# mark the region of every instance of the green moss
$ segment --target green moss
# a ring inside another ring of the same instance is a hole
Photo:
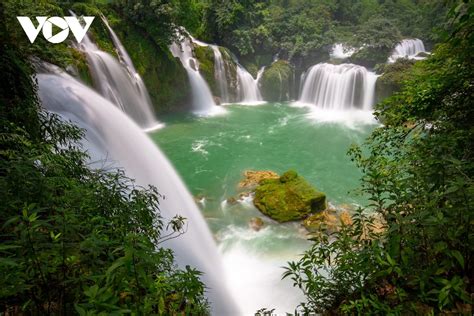
[[[137,71],[142,77],[149,92],[155,111],[158,113],[168,112],[175,109],[186,106],[189,102],[191,90],[186,72],[178,58],[173,57],[168,48],[160,46],[150,37],[146,31],[125,20],[120,18],[115,12],[109,11],[106,15],[110,25],[114,30],[129,54]]]
[[[224,67],[225,67],[228,86],[228,91],[230,100],[237,100],[238,90],[237,92],[238,87],[237,66],[232,53],[230,50],[224,47],[218,47],[221,53],[224,61]]]
[[[377,73],[383,73],[377,80],[376,87],[376,97],[377,103],[397,92],[401,90],[403,82],[409,79],[410,73],[415,61],[407,59],[398,59],[395,63],[391,64],[380,64],[375,67]]]
[[[195,57],[199,62],[199,71],[208,84],[213,95],[215,96],[220,94],[218,83],[216,82],[215,75],[215,70],[214,53],[211,47],[207,46],[203,46],[195,45],[194,48]]]
[[[73,51],[74,61],[74,65],[77,70],[79,77],[83,82],[92,87],[93,85],[93,80],[88,67],[86,56],[82,53],[76,50]]]
[[[282,60],[278,60],[271,65],[266,67],[260,82],[261,88],[261,92],[264,99],[268,101],[285,101],[289,99],[290,92],[293,75],[293,68],[288,61]]]
[[[364,47],[353,54],[350,58],[350,62],[370,68],[373,68],[377,64],[386,62],[390,54],[390,48],[370,47]]]
[[[294,171],[291,170],[286,172],[278,179],[266,179],[256,188],[255,192],[254,205],[264,214],[279,222],[284,222],[303,219],[311,213],[321,211],[326,208],[326,198],[325,194],[316,190],[303,178]]]

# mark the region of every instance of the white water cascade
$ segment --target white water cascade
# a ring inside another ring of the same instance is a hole
[[[109,28],[114,42],[120,55],[123,60],[123,64],[109,54],[99,49],[96,44],[91,41],[87,34],[79,45],[79,48],[86,54],[94,84],[99,93],[109,100],[128,115],[139,125],[145,129],[154,129],[163,125],[158,123],[154,116],[150,99],[144,83],[136,71],[128,55],[113,31]]]
[[[377,75],[368,71],[364,67],[352,64],[344,64],[336,65],[324,63],[312,66],[305,74],[302,79],[303,83],[299,99],[294,105],[297,106],[309,106],[313,111],[307,115],[319,121],[342,121],[352,126],[355,122],[371,124],[375,121],[372,113]]]
[[[352,64],[331,65],[333,64],[322,63],[311,67],[306,75],[300,97],[299,102],[313,104],[323,109],[339,110],[354,109],[370,110],[372,107],[374,96],[376,79],[376,75],[366,70],[364,67]]]
[[[196,41],[185,36],[180,43],[173,43],[170,47],[173,56],[179,58],[187,73],[190,82],[192,93],[192,105],[194,113],[200,115],[211,115],[221,113],[225,111],[220,107],[216,106],[210,90],[206,82],[199,72],[199,64],[197,60],[193,55],[193,42],[199,45],[205,44],[198,41]]]
[[[219,86],[220,94],[222,101],[222,103],[227,103],[230,101],[228,91],[227,76],[224,61],[221,53],[219,47],[215,45],[211,45],[212,51],[213,49],[215,66],[214,68],[216,80],[218,82]]]
[[[238,92],[239,98],[241,104],[254,105],[264,103],[258,87],[259,75],[256,80],[252,76],[244,67],[238,64],[237,67],[237,75],[239,82]],[[262,73],[263,75],[263,71],[260,73],[260,77]]]
[[[222,261],[213,238],[205,221],[187,189],[171,164],[160,150],[134,122],[110,102],[92,90],[68,75],[62,74],[38,74],[39,95],[43,106],[49,111],[55,113],[85,129],[86,133],[83,144],[91,157],[92,167],[103,167],[104,163],[123,168],[127,176],[136,179],[137,184],[143,186],[153,185],[167,198],[160,200],[160,209],[164,219],[171,219],[176,213],[188,218],[188,231],[178,238],[166,241],[163,245],[172,249],[180,266],[190,265],[204,272],[202,279],[208,287],[207,296],[210,300],[213,315],[237,315],[241,313],[229,294],[222,266]]]
[[[388,62],[392,63],[396,61],[396,60],[400,58],[419,59],[424,59],[424,57],[417,57],[418,54],[422,52],[426,53],[426,51],[423,42],[419,39],[405,39],[397,44],[388,60]]]
[[[356,49],[352,47],[345,46],[345,45],[341,43],[337,43],[335,44],[334,44],[330,53],[330,57],[334,59],[346,59],[352,56],[356,51]]]

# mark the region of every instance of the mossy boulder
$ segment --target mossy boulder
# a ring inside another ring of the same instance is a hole
[[[413,60],[401,58],[392,64],[380,64],[375,67],[376,72],[382,74],[377,80],[375,93],[376,97],[376,101],[379,102],[397,92],[401,90],[403,82],[408,79],[415,61]]]
[[[195,44],[194,47],[194,52],[195,56],[199,63],[199,71],[200,73],[208,84],[211,91],[214,96],[219,96],[220,94],[218,83],[216,82],[215,75],[215,68],[214,53],[211,47],[207,46],[202,46]]]
[[[323,211],[326,207],[326,195],[316,190],[303,178],[294,171],[287,171],[279,179],[266,179],[261,181],[259,186],[255,190],[254,204],[262,213],[279,222],[284,222],[300,220],[312,213]]]
[[[391,52],[390,48],[384,47],[375,47],[367,46],[360,49],[352,55],[349,59],[350,62],[359,65],[369,68],[373,68],[376,64],[385,63],[387,60]]]
[[[283,60],[279,60],[269,65],[271,66],[266,67],[260,80],[260,90],[264,99],[268,101],[278,102],[281,101],[288,101],[290,97],[290,92],[294,74],[294,69],[288,61]]]

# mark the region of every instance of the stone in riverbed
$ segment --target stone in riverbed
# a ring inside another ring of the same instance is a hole
[[[291,170],[284,173],[281,177],[262,180],[259,185],[255,190],[254,204],[262,213],[279,222],[285,222],[299,220],[303,219],[310,214],[318,212],[323,210],[327,207],[325,194],[316,190],[304,179],[294,171]]]
[[[308,217],[303,221],[303,225],[310,233],[314,233],[318,232],[323,231],[330,233],[334,232],[339,231],[342,226],[348,226],[352,225],[352,219],[350,215],[347,211],[339,212],[328,209],[321,212],[315,214]]]
[[[259,217],[253,217],[249,222],[249,227],[254,230],[257,231],[261,230],[261,229],[264,225],[264,221]]]
[[[226,199],[227,204],[232,205],[234,205],[238,203],[237,199],[234,197],[230,197]]]

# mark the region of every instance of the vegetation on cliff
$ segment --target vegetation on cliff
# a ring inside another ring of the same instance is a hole
[[[294,77],[294,70],[292,66],[286,61],[282,60],[278,60],[267,67],[265,69],[259,83],[262,96],[264,100],[274,102],[288,101],[290,98],[290,91],[291,93]]]
[[[363,172],[362,191],[369,196],[370,203],[366,208],[357,210],[353,217],[354,224],[328,237],[323,234],[314,237],[315,244],[299,261],[290,263],[285,277],[291,278],[306,296],[307,301],[300,305],[302,313],[391,314],[397,315],[472,314],[473,294],[474,206],[473,191],[474,153],[472,120],[474,106],[472,98],[474,85],[472,52],[474,41],[472,30],[474,6],[472,2],[458,2],[448,17],[449,28],[445,42],[437,48],[432,56],[415,67],[401,91],[377,106],[377,116],[384,119],[385,125],[376,129],[363,149],[355,147],[351,151],[351,155]],[[376,213],[387,225],[383,230],[374,229],[374,220],[366,212]]]
[[[60,315],[123,314],[208,314],[208,308],[199,272],[190,267],[177,269],[172,251],[159,246],[163,238],[176,237],[183,232],[183,218],[177,217],[168,222],[161,217],[159,207],[161,196],[154,187],[140,188],[120,172],[91,169],[79,141],[83,135],[82,131],[41,110],[38,103],[33,70],[28,60],[33,54],[45,59],[52,52],[52,61],[63,66],[70,63],[69,50],[65,45],[44,45],[46,51],[41,51],[41,40],[35,45],[26,45],[24,37],[20,37],[12,17],[16,15],[14,0],[0,3],[0,70],[6,80],[0,86],[0,198],[2,202],[0,206],[0,314],[56,314]],[[19,8],[28,8],[35,14],[36,2],[21,3]],[[41,2],[40,7],[58,9],[54,5]]]

